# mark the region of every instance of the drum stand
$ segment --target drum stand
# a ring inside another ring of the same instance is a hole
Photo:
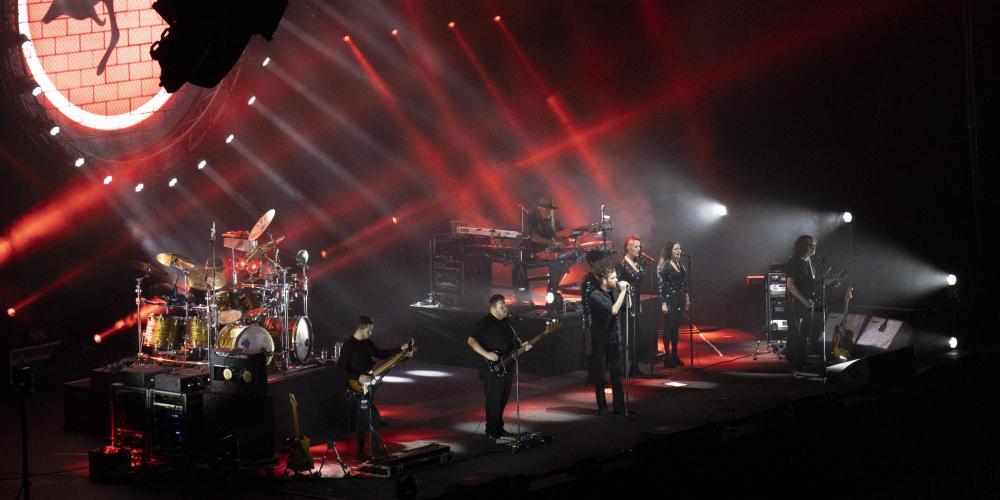
[[[136,297],[135,301],[137,309],[136,323],[137,331],[137,354],[135,363],[137,364],[142,360],[143,356],[142,347],[143,349],[143,333],[141,315],[143,300],[141,294],[142,290],[141,283],[149,276],[148,272],[141,277],[136,278],[136,285],[135,287]]]

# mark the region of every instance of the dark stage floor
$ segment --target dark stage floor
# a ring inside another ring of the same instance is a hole
[[[635,447],[642,433],[669,434],[713,423],[723,439],[738,437],[755,415],[786,411],[794,402],[839,389],[837,384],[825,384],[823,378],[791,375],[785,362],[768,353],[752,359],[757,342],[748,332],[722,330],[704,334],[722,353],[722,357],[696,336],[696,369],[655,369],[654,378],[633,380],[630,391],[632,406],[639,416],[634,421],[596,415],[594,397],[583,372],[551,377],[524,374],[520,389],[523,430],[549,433],[555,440],[549,445],[512,454],[506,447],[487,441],[484,435],[481,386],[475,370],[423,363],[417,358],[400,367],[380,390],[379,405],[389,425],[381,429],[382,436],[396,451],[432,442],[449,445],[455,454],[452,463],[415,473],[420,498],[454,492],[455,485],[476,485],[505,476],[539,474],[564,468],[588,457],[610,457]],[[31,495],[35,498],[90,498],[219,497],[221,480],[185,483],[179,479],[128,485],[102,485],[89,482],[86,451],[97,446],[100,440],[80,434],[69,434],[62,430],[63,397],[56,388],[42,388],[29,405],[30,458],[33,475]],[[336,479],[341,473],[331,452],[322,473],[326,478],[243,479],[247,483],[234,485],[238,496],[282,498],[395,498],[395,480],[363,478]],[[19,486],[20,457],[18,416],[14,404],[3,407],[3,446],[0,497],[13,499]],[[353,465],[353,439],[344,439],[336,447]],[[318,460],[326,451],[326,443],[314,443],[311,452]],[[508,407],[507,428],[516,428],[513,401]],[[532,489],[561,479],[555,473],[546,480],[538,478]],[[676,456],[679,464],[695,459],[689,455]],[[816,429],[816,433],[844,434],[840,431]],[[761,450],[759,460],[768,460],[769,451]],[[723,480],[729,472],[720,468],[718,473]],[[747,468],[760,468],[760,463],[747,463]],[[699,490],[700,496],[709,495],[712,489]],[[887,397],[867,394],[867,400]],[[687,361],[687,341],[682,346]]]

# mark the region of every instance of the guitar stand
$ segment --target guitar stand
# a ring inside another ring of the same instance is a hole
[[[322,478],[322,471],[331,449],[334,451],[337,461],[341,468],[344,474],[342,477],[351,477],[351,472],[343,460],[336,447],[336,440],[327,441],[327,449],[322,458],[320,466],[314,474]]]

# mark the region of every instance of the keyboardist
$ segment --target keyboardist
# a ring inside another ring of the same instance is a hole
[[[522,262],[514,264],[512,272],[512,281],[517,302],[531,302],[531,297],[527,273],[528,268],[546,266],[549,270],[549,275],[546,299],[547,304],[561,304],[561,296],[558,290],[558,286],[566,272],[569,264],[558,258],[532,258],[540,252],[555,252],[568,246],[567,240],[556,236],[557,231],[564,230],[556,214],[556,207],[549,198],[540,197],[536,209],[530,213],[525,222],[524,231],[529,240],[529,247],[532,255],[526,255]]]

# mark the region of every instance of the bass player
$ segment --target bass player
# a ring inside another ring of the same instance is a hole
[[[531,345],[521,343],[509,322],[507,306],[503,295],[495,294],[489,298],[489,312],[476,323],[472,334],[467,340],[468,346],[488,362],[497,362],[502,354],[510,352],[519,347],[523,347],[525,351],[530,350]],[[486,436],[493,441],[513,438],[514,434],[504,429],[503,418],[504,410],[509,398],[513,380],[513,372],[509,371],[502,376],[498,376],[491,372],[486,362],[480,367],[480,378],[484,384],[486,424]]]

